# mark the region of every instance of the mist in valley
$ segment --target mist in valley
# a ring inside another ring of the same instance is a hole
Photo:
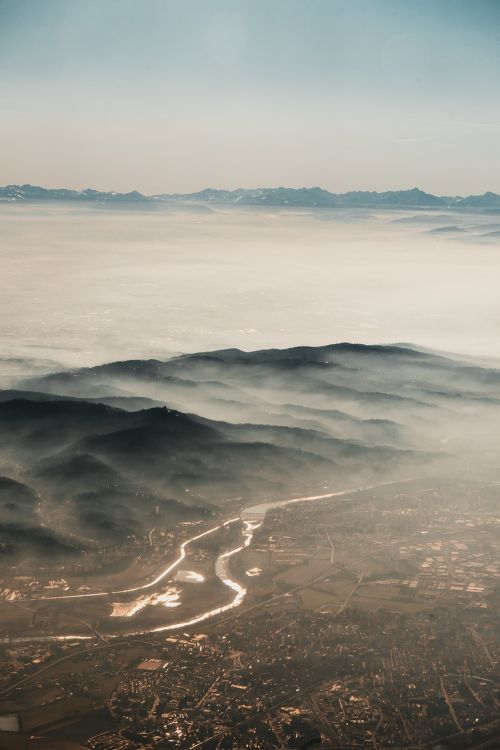
[[[205,206],[111,208],[54,205],[2,206],[2,240],[6,249],[1,285],[2,386],[0,406],[2,529],[3,561],[90,556],[145,538],[158,523],[169,529],[184,521],[200,522],[246,504],[385,481],[430,476],[496,479],[496,445],[500,400],[500,372],[494,368],[500,351],[494,328],[500,313],[496,284],[499,269],[497,227],[491,215],[454,212],[235,209]]]
[[[0,749],[59,750],[274,750],[318,748],[483,750],[500,747],[500,189],[495,168],[500,156],[499,39],[500,3],[489,0],[348,0],[147,0],[0,0],[0,46],[2,87],[0,221]]]

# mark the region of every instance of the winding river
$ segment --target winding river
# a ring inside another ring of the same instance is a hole
[[[398,482],[387,482],[317,495],[299,497],[283,500],[272,501],[248,507],[242,510],[240,516],[229,519],[185,541],[179,546],[179,556],[153,579],[145,584],[121,590],[51,596],[34,599],[23,599],[22,602],[46,601],[111,596],[117,594],[135,593],[153,588],[173,572],[185,558],[187,547],[201,539],[237,522],[243,521],[242,540],[240,545],[219,555],[215,562],[215,574],[234,595],[227,604],[206,611],[189,619],[167,625],[123,633],[106,634],[105,638],[128,637],[183,629],[210,619],[241,605],[248,590],[229,576],[228,564],[231,557],[250,545],[253,538],[254,531],[261,525],[268,510],[295,503],[312,501],[344,496],[357,492],[410,480],[398,480]],[[92,640],[96,636],[84,635],[54,635],[50,636],[32,636],[13,638],[4,637],[0,639],[0,643],[47,642],[56,641],[79,641]]]

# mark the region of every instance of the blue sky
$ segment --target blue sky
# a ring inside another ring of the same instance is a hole
[[[0,183],[29,182],[45,185],[164,192],[196,190],[206,186],[321,185],[336,192],[352,189],[393,189],[418,186],[433,192],[451,194],[500,190],[500,2],[494,0],[173,0],[0,0],[0,78],[2,109],[0,136],[4,146],[0,169]]]

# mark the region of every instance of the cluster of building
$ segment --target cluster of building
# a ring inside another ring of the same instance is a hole
[[[81,656],[82,670],[72,665],[64,674],[47,671],[39,679],[40,691],[63,696],[70,710],[72,695],[89,695],[88,734],[78,739],[91,750],[136,750],[145,746],[159,750],[225,750],[298,748],[315,739],[330,747],[371,748],[412,747],[426,743],[464,749],[491,744],[500,734],[500,595],[498,541],[500,488],[492,485],[454,482],[435,486],[424,483],[370,490],[333,502],[328,499],[272,510],[255,534],[253,545],[234,558],[231,575],[249,587],[244,607],[183,632],[150,634],[134,643],[91,643]],[[19,675],[35,668],[22,660],[33,653],[45,664],[48,651],[54,656],[76,646],[51,646],[43,649],[9,648],[7,657],[19,664]],[[94,713],[106,711],[108,725],[92,732]]]

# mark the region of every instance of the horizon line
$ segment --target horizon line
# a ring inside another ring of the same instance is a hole
[[[16,191],[29,190],[40,191],[45,194],[54,193],[66,193],[70,196],[88,196],[134,197],[147,200],[162,199],[174,199],[189,198],[206,195],[219,196],[232,196],[245,195],[249,196],[263,192],[271,193],[281,191],[285,191],[294,194],[302,192],[335,198],[360,195],[373,196],[412,195],[456,202],[474,198],[484,198],[488,197],[500,199],[500,194],[490,190],[486,190],[482,193],[477,193],[445,195],[428,192],[417,186],[410,188],[404,188],[387,190],[361,189],[334,192],[318,185],[295,187],[288,187],[284,185],[249,188],[240,187],[236,188],[215,188],[207,186],[198,190],[186,192],[166,192],[144,193],[135,189],[127,191],[104,190],[88,187],[80,189],[65,187],[47,187],[30,183],[9,183],[0,186],[0,199],[4,196],[14,201],[17,198],[29,198],[29,196],[12,194]]]

